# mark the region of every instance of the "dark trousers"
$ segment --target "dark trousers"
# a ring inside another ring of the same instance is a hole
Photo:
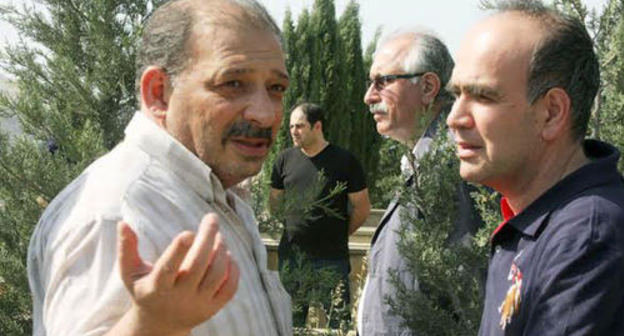
[[[282,282],[292,298],[293,304],[293,326],[298,327],[304,327],[311,300],[321,303],[329,319],[329,327],[336,329],[340,327],[341,321],[350,323],[350,297],[349,280],[350,266],[348,258],[338,258],[332,259],[322,258],[313,258],[300,253],[287,253],[281,252],[278,256],[278,265]]]

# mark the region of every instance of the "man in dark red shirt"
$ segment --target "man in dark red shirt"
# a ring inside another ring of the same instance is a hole
[[[455,136],[461,176],[467,180],[492,187],[504,196],[501,205],[505,220],[492,235],[492,253],[487,279],[485,304],[479,335],[624,335],[624,184],[616,166],[620,154],[615,148],[603,142],[584,139],[593,101],[599,86],[599,68],[591,39],[581,21],[544,6],[537,0],[499,2],[498,12],[479,23],[470,31],[459,51],[450,86],[457,99],[446,121]]]

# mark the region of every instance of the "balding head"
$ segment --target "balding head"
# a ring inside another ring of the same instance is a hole
[[[453,74],[453,85],[460,86],[466,83],[473,85],[481,85],[489,87],[496,87],[510,81],[521,83],[518,87],[523,95],[527,95],[527,84],[530,63],[533,52],[541,39],[542,31],[537,25],[526,24],[526,18],[516,13],[504,13],[487,18],[472,28],[467,34],[461,45],[457,55],[458,62]]]
[[[570,97],[572,112],[571,136],[577,141],[581,141],[586,133],[593,103],[599,87],[600,81],[599,67],[592,40],[582,22],[577,18],[545,6],[538,0],[502,0],[497,2],[495,16],[506,15],[518,15],[526,19],[527,24],[541,30],[540,38],[537,42],[532,52],[528,69],[527,92],[527,98],[532,103],[542,96],[550,89],[556,87],[564,89]]]
[[[457,98],[446,121],[454,133],[460,160],[460,173],[464,179],[489,186],[508,196],[517,197],[525,193],[523,188],[533,188],[539,191],[543,184],[539,178],[544,171],[561,173],[552,158],[567,157],[580,151],[580,142],[586,129],[591,105],[597,86],[597,65],[590,41],[585,30],[573,20],[544,7],[528,6],[534,1],[523,1],[516,7],[508,5],[495,14],[483,20],[470,30],[459,49],[450,87]]]
[[[207,26],[245,30],[250,29],[271,32],[281,41],[281,31],[263,6],[254,0],[172,0],[155,10],[148,19],[145,25],[141,42],[137,54],[136,90],[139,95],[141,76],[147,67],[156,66],[165,70],[173,82],[192,60],[192,46],[191,42],[193,30],[197,23],[201,23],[201,26]]]

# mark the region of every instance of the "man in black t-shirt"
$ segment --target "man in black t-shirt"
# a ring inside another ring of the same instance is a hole
[[[348,276],[350,269],[349,263],[348,236],[357,230],[365,221],[370,211],[370,204],[362,166],[351,153],[327,142],[323,135],[322,109],[317,105],[305,103],[296,107],[290,115],[290,131],[295,147],[285,150],[275,161],[272,173],[270,203],[273,211],[283,202],[289,205],[285,214],[284,233],[280,241],[278,253],[281,272],[287,264],[292,268],[298,266],[297,257],[299,252],[314,270],[327,269],[337,273],[343,283],[343,302],[349,303],[349,287]],[[307,313],[307,303],[300,312],[295,312],[294,319],[295,326],[303,326]],[[298,286],[286,286],[293,297]],[[339,322],[332,317],[329,325],[335,328]],[[327,310],[330,302],[322,302]]]

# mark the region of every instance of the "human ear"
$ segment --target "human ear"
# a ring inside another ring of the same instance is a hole
[[[154,66],[150,66],[143,72],[140,83],[141,83],[141,104],[142,108],[147,115],[154,120],[161,126],[164,127],[168,108],[168,96],[167,92],[169,87],[169,78],[164,69]]]
[[[424,74],[421,78],[422,101],[423,105],[428,105],[434,102],[435,98],[440,90],[441,84],[439,77],[433,73],[429,72]]]
[[[556,87],[548,90],[546,94],[543,97],[541,102],[543,110],[542,116],[543,116],[541,133],[544,140],[547,141],[551,141],[561,136],[564,131],[571,128],[571,101],[569,96],[565,90],[561,88]]]

